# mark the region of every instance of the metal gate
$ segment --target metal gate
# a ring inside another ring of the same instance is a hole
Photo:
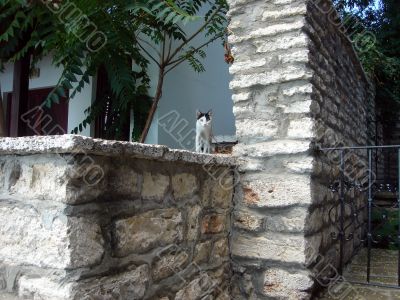
[[[324,156],[330,155],[336,158],[338,169],[337,174],[330,183],[330,189],[338,199],[329,211],[330,222],[335,225],[335,231],[331,233],[333,239],[339,242],[339,264],[338,273],[343,276],[345,265],[354,257],[348,257],[362,249],[365,254],[365,275],[360,279],[346,278],[347,281],[355,283],[396,288],[400,288],[400,197],[398,192],[400,188],[400,145],[394,146],[376,146],[327,148],[321,149]],[[371,276],[371,266],[372,256],[377,250],[386,248],[391,253],[396,253],[397,261],[393,261],[396,266],[396,282],[376,282]],[[350,241],[359,246],[347,251]],[[357,163],[357,168],[353,165]],[[349,175],[349,170],[353,171]]]

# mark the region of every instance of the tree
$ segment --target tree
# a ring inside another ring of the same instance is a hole
[[[386,111],[383,112],[386,118],[392,118],[393,114],[397,114],[400,106],[400,7],[397,0],[382,0],[377,8],[375,1],[371,0],[336,0],[335,4],[343,20],[353,18],[359,22],[344,22],[345,25],[350,24],[346,31],[354,33],[349,36],[354,42],[365,45],[365,47],[354,47],[357,51],[364,68],[376,85],[376,89],[377,93],[376,97],[377,103],[382,103],[381,107]],[[367,31],[372,32],[376,40],[367,35],[361,34]],[[357,39],[365,39],[362,41],[357,41]]]
[[[3,104],[1,85],[0,83],[0,137],[4,137],[6,136],[5,123],[4,113]]]
[[[159,68],[158,82],[156,92],[139,142],[144,142],[148,133],[150,127],[159,102],[161,98],[164,79],[167,74],[183,62],[188,61],[194,70],[198,72],[203,72],[204,68],[199,58],[205,58],[206,54],[203,49],[216,40],[224,38],[227,24],[226,17],[228,6],[225,0],[216,0],[203,18],[198,17],[199,12],[211,1],[166,1],[165,5],[155,0],[149,2],[151,9],[144,9],[140,7],[134,7],[135,12],[142,9],[147,15],[147,19],[140,31],[151,38],[152,42],[160,48],[156,48],[139,37],[138,45]],[[173,21],[178,17],[178,21],[180,20],[179,16],[183,16],[191,20],[201,19],[198,29],[189,35],[185,31],[178,23]],[[202,33],[205,33],[206,41],[196,46],[191,45],[191,42]],[[145,43],[154,49],[158,57],[155,57],[147,51],[142,43]],[[173,49],[174,43],[178,45]]]
[[[143,142],[162,94],[164,76],[184,61],[188,61],[195,71],[204,71],[200,59],[205,56],[204,47],[225,35],[227,5],[225,0],[162,0],[139,0],[135,1],[119,0],[78,0],[71,2],[59,0],[15,0],[11,1],[0,0],[0,67],[6,62],[14,62],[28,53],[32,53],[32,65],[45,55],[53,54],[53,63],[63,68],[63,73],[56,87],[44,103],[48,106],[58,102],[60,97],[65,96],[64,89],[72,89],[70,99],[80,92],[101,67],[105,68],[109,79],[113,98],[111,110],[117,115],[124,115],[134,107],[145,106],[141,101],[147,93],[150,80],[147,71],[149,61],[156,63],[159,68],[158,85],[141,139]],[[99,98],[86,110],[87,118],[73,131],[76,133],[82,130],[104,110],[108,100]],[[91,27],[87,24],[93,24],[106,43],[94,51],[88,47],[88,34],[90,41]],[[184,27],[188,22],[202,22],[197,31],[190,35],[185,32]],[[201,34],[205,34],[207,40],[204,44],[193,46],[193,40]],[[156,57],[149,52],[148,46],[160,54]],[[79,12],[79,17],[73,17],[75,11]],[[206,11],[204,17],[200,16],[200,11]],[[132,69],[132,61],[136,65]]]

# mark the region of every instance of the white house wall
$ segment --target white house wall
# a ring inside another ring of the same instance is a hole
[[[186,62],[168,74],[164,85],[163,98],[160,102],[159,111],[159,118],[175,110],[179,113],[178,127],[187,126],[179,135],[181,128],[175,129],[171,132],[170,128],[162,125],[159,126],[159,143],[176,148],[188,148],[187,138],[193,137],[196,120],[196,110],[198,109],[203,112],[213,109],[213,127],[214,135],[235,135],[235,129],[234,118],[232,110],[233,107],[229,85],[230,76],[228,72],[228,66],[224,61],[224,52],[220,42],[215,42],[206,49],[207,57],[204,61],[206,72],[202,73],[196,73]],[[184,137],[189,134],[191,137]]]
[[[158,121],[158,143],[174,148],[193,150],[194,144],[187,143],[189,138],[193,141],[195,136],[196,110],[198,109],[204,112],[212,109],[213,113],[213,130],[215,136],[235,136],[235,121],[232,109],[233,105],[229,88],[230,76],[228,70],[228,66],[224,60],[224,50],[220,41],[216,41],[205,49],[207,56],[203,61],[206,71],[202,73],[197,73],[192,69],[188,63],[184,63],[167,74],[164,84],[163,91],[163,95],[158,108],[158,120],[155,119],[152,126]],[[174,126],[165,125],[163,121],[163,116],[169,116],[176,119]],[[198,45],[203,44],[206,40],[202,36],[194,40],[194,45]],[[178,128],[172,128],[178,124]]]
[[[68,133],[76,127],[85,118],[84,111],[91,104],[92,98],[92,78],[90,84],[85,86],[81,93],[77,94],[69,103],[68,122]],[[37,67],[40,68],[40,75],[38,78],[30,79],[29,84],[29,89],[33,89],[51,87],[56,85],[61,75],[62,70],[52,65],[50,57],[46,57],[38,63]],[[4,72],[0,74],[0,80],[2,92],[12,92],[13,86],[13,66],[9,64]],[[90,136],[90,129],[88,126],[81,134],[86,136]]]

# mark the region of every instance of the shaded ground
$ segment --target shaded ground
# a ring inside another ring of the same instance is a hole
[[[344,275],[345,283],[331,287],[329,291],[326,291],[324,295],[318,298],[319,299],[334,300],[332,299],[353,300],[381,300],[400,299],[400,289],[361,285],[350,283],[347,281],[366,282],[367,272],[367,249],[362,249],[353,259],[351,264],[347,266]],[[398,251],[392,250],[372,249],[371,254],[371,271],[370,282],[373,283],[391,285],[397,285]]]

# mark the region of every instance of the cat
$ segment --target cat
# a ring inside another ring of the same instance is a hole
[[[196,116],[197,114],[196,131],[196,152],[203,153],[211,153],[212,126],[212,112],[210,109],[207,113],[203,113],[198,110],[197,109]]]

